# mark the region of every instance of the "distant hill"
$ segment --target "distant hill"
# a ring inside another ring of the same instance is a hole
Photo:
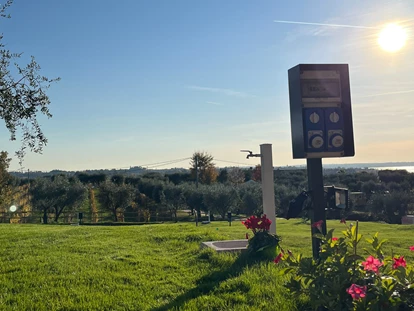
[[[22,172],[15,171],[9,172],[13,175],[20,178],[33,178],[63,174],[72,176],[78,173],[95,174],[105,174],[110,176],[120,174],[131,176],[136,176],[151,172],[157,172],[161,174],[188,173],[190,169],[182,168],[158,169],[148,169],[141,167],[131,167],[128,169],[102,169],[94,170],[74,171],[54,170],[47,172],[38,171]],[[403,167],[414,166],[414,162],[385,162],[381,163],[365,163],[343,164],[323,164],[324,169],[330,173],[334,173],[337,169],[358,170],[362,169],[366,170],[370,168],[391,167]],[[275,167],[275,169],[287,170],[301,169],[305,169],[307,165],[301,165],[297,166],[285,166]],[[245,167],[245,169],[249,169],[251,167]]]

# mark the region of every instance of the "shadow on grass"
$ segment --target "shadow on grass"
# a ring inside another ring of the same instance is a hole
[[[246,266],[252,266],[261,262],[256,258],[252,258],[251,255],[246,252],[241,254],[231,266],[224,270],[214,272],[210,274],[203,277],[197,281],[197,287],[196,287],[181,295],[177,297],[172,301],[167,304],[156,308],[151,309],[151,311],[166,311],[175,308],[179,309],[181,307],[187,302],[200,296],[208,294],[218,287],[220,283],[237,276],[241,273]]]

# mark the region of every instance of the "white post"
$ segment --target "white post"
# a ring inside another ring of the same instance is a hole
[[[276,219],[275,206],[274,183],[274,171],[272,157],[272,144],[260,144],[261,164],[262,193],[263,199],[263,206],[264,214],[266,214],[268,219],[272,221],[269,232],[276,235]]]

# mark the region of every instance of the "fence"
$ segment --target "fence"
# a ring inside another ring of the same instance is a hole
[[[107,223],[111,222],[126,223],[143,223],[156,222],[179,221],[193,221],[195,216],[190,211],[178,211],[176,215],[169,213],[150,213],[147,209],[134,212],[118,212],[115,221],[115,214],[108,212],[64,212],[60,214],[56,222],[54,213],[47,213],[47,223],[54,223],[65,224],[78,223],[81,217],[81,222],[86,224]],[[0,213],[0,223],[20,223],[22,224],[27,223],[35,224],[44,223],[44,216],[43,212],[26,212],[23,211],[19,212],[4,212]]]

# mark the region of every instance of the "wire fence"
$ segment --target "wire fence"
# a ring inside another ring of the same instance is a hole
[[[0,223],[36,224],[44,223],[53,224],[75,224],[79,223],[84,224],[115,223],[142,223],[180,221],[195,221],[195,215],[190,211],[182,211],[162,213],[150,212],[147,209],[134,212],[117,212],[116,214],[109,212],[63,212],[57,218],[55,213],[31,212],[18,212],[14,213],[8,212],[0,212]],[[200,221],[208,216],[203,216]]]

